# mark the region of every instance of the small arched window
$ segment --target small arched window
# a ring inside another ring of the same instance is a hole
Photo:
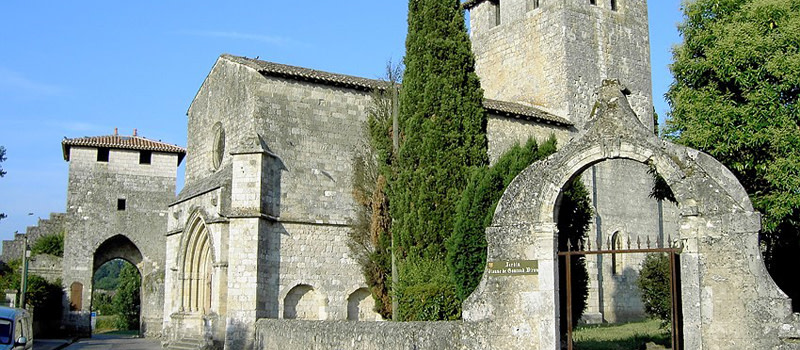
[[[622,258],[621,254],[612,253],[612,275],[620,275],[622,272]],[[618,231],[613,234],[611,239],[612,245],[611,250],[622,250],[622,244],[621,235],[619,231]]]

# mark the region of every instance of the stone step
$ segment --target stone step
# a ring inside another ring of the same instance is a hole
[[[170,344],[167,348],[167,350],[199,350],[204,348],[206,344],[204,340],[195,338],[184,338]]]

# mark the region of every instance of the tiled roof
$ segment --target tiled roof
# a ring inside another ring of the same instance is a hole
[[[308,81],[322,84],[347,87],[367,91],[386,88],[387,83],[383,81],[321,71],[300,67],[281,64],[226,54],[222,54],[223,58],[251,67],[263,75],[298,80]],[[484,108],[498,115],[536,121],[561,126],[573,126],[570,122],[562,118],[536,108],[516,103],[486,99],[483,103]]]
[[[69,161],[69,149],[73,146],[118,149],[141,150],[177,154],[180,162],[186,154],[186,149],[176,145],[169,144],[159,141],[150,140],[146,138],[138,136],[107,135],[103,136],[72,138],[64,138],[62,141],[62,147],[64,159]]]
[[[462,8],[468,10],[487,0],[473,0],[467,0],[461,4]],[[488,0],[492,2],[497,3],[500,1],[498,0]]]
[[[380,80],[370,79],[347,75],[326,72],[312,69],[281,64],[249,58],[223,54],[222,57],[251,67],[255,69],[263,75],[315,82],[330,85],[347,87],[367,91],[384,88],[387,84]]]
[[[568,127],[573,125],[572,123],[565,119],[533,107],[516,103],[489,99],[484,99],[483,104],[484,108],[490,112],[494,112],[495,114],[540,122],[564,127]]]

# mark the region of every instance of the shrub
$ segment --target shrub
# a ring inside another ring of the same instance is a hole
[[[455,287],[452,283],[446,267],[441,263],[423,258],[413,258],[407,260],[405,264],[401,265],[399,274],[404,277],[399,280],[396,297],[400,304],[405,306],[398,309],[398,321],[417,321],[456,320],[460,315],[461,305],[455,294]]]
[[[59,233],[55,234],[46,235],[41,237],[35,242],[31,248],[31,254],[34,255],[44,254],[48,254],[56,256],[63,257],[64,247],[64,233]]]
[[[672,311],[671,304],[670,269],[669,258],[666,254],[660,253],[655,253],[646,255],[637,283],[645,309],[646,313],[652,317],[661,320],[663,325],[666,326],[670,324]]]

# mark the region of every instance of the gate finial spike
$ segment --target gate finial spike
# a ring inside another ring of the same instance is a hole
[[[568,239],[567,240],[567,249],[568,251],[572,251],[572,241]]]
[[[631,239],[629,234],[627,237],[627,248],[630,249],[631,249]]]
[[[587,251],[591,251],[591,239],[588,239],[587,242]]]
[[[649,235],[646,238],[646,244],[648,249],[652,248],[651,247],[651,241]]]
[[[607,249],[610,250],[612,249],[611,242],[610,238],[607,237]]]
[[[641,241],[640,236],[637,236],[636,245],[637,243],[637,249],[641,249]]]

